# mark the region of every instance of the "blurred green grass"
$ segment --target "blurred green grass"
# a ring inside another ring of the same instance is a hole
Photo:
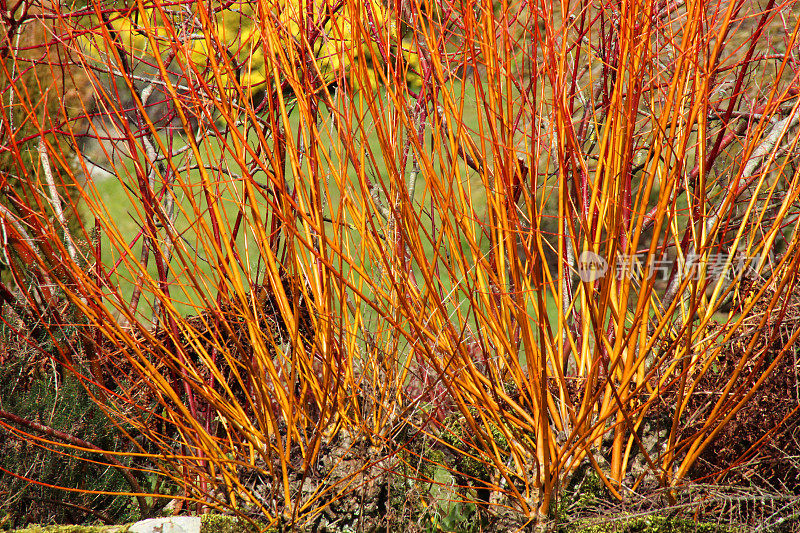
[[[118,289],[123,301],[130,302],[139,268],[131,261],[140,257],[143,239],[142,235],[144,207],[133,190],[137,189],[136,166],[131,158],[122,157],[115,161],[114,175],[94,181],[94,190],[90,194],[94,204],[104,210],[115,232],[126,245],[112,244],[108,231],[102,234],[102,262],[110,272],[109,282]],[[202,218],[206,228],[210,227],[211,218],[207,212],[199,217],[192,212],[189,194],[194,195],[197,205],[207,207],[200,185],[200,172],[196,169],[182,175],[189,187],[175,187],[176,214],[174,227],[189,252],[189,259],[195,260],[198,268],[193,274],[206,283],[207,287],[197,287],[179,258],[173,253],[168,282],[179,291],[170,293],[176,309],[181,314],[196,314],[210,296],[201,296],[206,289],[212,290],[217,273],[203,250],[202,242],[207,240],[199,220],[193,218]],[[243,186],[234,179],[224,183],[213,183],[219,190],[219,202],[226,210],[223,233],[229,233],[234,224],[243,196]],[[471,181],[464,187],[471,191],[476,218],[473,223],[477,229],[485,212],[486,198],[479,177],[461,162],[457,174]],[[370,135],[368,123],[362,137],[367,143],[363,151],[373,153],[378,166],[367,170],[374,181],[387,180],[387,166],[377,135]],[[325,216],[332,220],[341,219],[348,225],[350,221],[341,194],[333,180],[327,179],[329,199]],[[430,196],[421,177],[416,188],[415,203],[426,232],[440,226],[440,222],[423,203]],[[231,163],[230,155],[217,140],[203,139],[200,146],[205,165],[218,165],[224,159]],[[250,251],[247,267],[255,271],[258,267],[258,253],[252,253],[255,235],[244,223],[234,244],[239,252]],[[468,83],[464,89],[465,99],[463,120],[469,128],[477,129],[477,117],[474,88]],[[147,315],[153,304],[145,289],[137,311],[143,318]],[[147,268],[147,277],[157,280],[158,275],[152,253]],[[434,258],[434,244],[423,236],[426,257]],[[330,174],[329,165],[321,158],[322,164],[319,171],[322,176]],[[173,150],[181,150],[186,139],[174,138]],[[290,117],[290,128],[297,133],[298,122],[295,114]],[[460,280],[441,280],[448,291]],[[340,141],[331,139],[331,129],[324,129],[322,135],[331,143]],[[461,93],[461,83],[456,81],[450,91],[457,95]],[[357,243],[359,237],[353,228],[346,237]],[[489,243],[483,240],[480,253],[488,252]],[[350,182],[355,183],[357,178],[350,166]],[[216,169],[210,168],[211,177],[222,176]],[[363,109],[357,97],[352,109]],[[251,131],[249,141],[255,144],[257,137]],[[233,172],[245,173],[234,167]],[[265,201],[260,207],[268,209]],[[406,171],[412,166],[409,160]],[[192,247],[199,247],[193,254]],[[438,167],[441,162],[433,161]],[[366,265],[367,269],[377,267]]]
[[[214,300],[219,281],[218,267],[213,265],[215,255],[209,248],[207,230],[201,230],[200,218],[207,228],[211,226],[208,212],[195,218],[187,192],[192,194],[197,206],[206,206],[200,183],[200,173],[196,169],[182,175],[188,187],[175,188],[176,213],[175,232],[186,246],[181,254],[189,261],[182,262],[178,254],[173,254],[168,281],[171,288],[170,298],[176,312],[185,316],[198,314]],[[129,260],[140,257],[142,244],[142,204],[130,192],[136,183],[134,162],[128,157],[116,162],[116,171],[120,176],[95,181],[95,203],[102,204],[115,231],[131,247],[130,252],[112,244],[107,231],[102,236],[103,263],[110,272],[109,282],[118,289],[123,302],[130,303],[139,270]],[[436,239],[435,229],[441,226],[441,216],[437,209],[430,210],[430,195],[423,177],[419,178],[415,195],[415,206],[419,210],[422,226],[419,230],[423,244],[425,257],[432,261],[444,252],[434,250],[434,242],[424,237],[424,231]],[[459,168],[452,174],[468,181],[464,185],[470,192],[475,219],[471,221],[474,234],[480,235],[480,226],[486,214],[486,192],[480,177],[459,159]],[[242,183],[234,179],[226,179],[224,183],[213,183],[219,190],[219,202],[225,212],[223,235],[229,235],[244,196]],[[234,244],[242,257],[251,279],[258,281],[261,258],[254,248],[255,233],[244,223]],[[387,165],[377,136],[369,134],[371,125],[367,124],[359,137],[367,142],[363,151],[373,153],[378,166],[367,170],[376,182],[387,179]],[[327,179],[328,195],[325,216],[330,220],[343,220],[346,225],[351,223],[342,194],[332,179]],[[452,314],[456,317],[458,306],[466,310],[469,295],[459,279],[445,278],[439,280],[443,294],[450,295],[449,302],[463,302],[452,306]],[[474,133],[480,127],[474,85],[463,86],[464,102],[463,124]],[[205,163],[209,166],[224,160],[230,161],[230,156],[219,142],[213,139],[203,139],[200,146]],[[549,323],[555,324],[561,311],[554,288],[545,290],[545,301]],[[153,307],[152,287],[146,287],[136,312],[142,320],[150,320]],[[536,295],[530,294],[524,297],[530,319],[536,319]],[[155,263],[151,256],[144,282],[159,279]],[[339,142],[330,128],[322,128],[322,138],[332,145]],[[375,311],[366,306],[360,306],[367,325],[377,317]],[[352,228],[344,231],[346,238],[355,244],[362,237]],[[481,236],[479,254],[488,254],[490,245],[487,238]],[[454,170],[442,168],[442,160],[433,157],[434,168],[442,174]],[[462,82],[456,82],[449,89],[452,95],[461,95]],[[330,175],[330,167],[321,156],[321,176]],[[474,254],[462,236],[462,250],[466,257]],[[290,117],[290,128],[297,133],[299,124],[295,114]],[[364,271],[377,273],[381,266],[363,264]],[[175,151],[184,148],[185,139],[173,139]],[[679,210],[687,210],[685,197],[681,196],[677,200]],[[463,312],[470,327],[478,327],[474,318]],[[370,117],[353,118],[353,123],[364,124]],[[350,184],[358,179],[350,165]],[[357,97],[352,109],[364,109]],[[251,132],[248,142],[257,143],[257,137]],[[210,168],[211,175],[224,176],[216,169]],[[556,232],[558,228],[543,228],[544,231]],[[419,279],[420,269],[416,265],[415,271]],[[725,320],[726,316],[718,314],[717,319]],[[454,222],[454,215],[450,213],[450,223]],[[264,202],[259,208],[269,209]],[[554,216],[547,210],[544,216]],[[653,201],[658,198],[654,190]]]

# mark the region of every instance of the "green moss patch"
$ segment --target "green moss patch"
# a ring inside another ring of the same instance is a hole
[[[597,523],[597,519],[583,521],[559,530],[565,533],[733,533],[740,530],[726,525],[707,522],[696,522],[690,518],[680,517],[669,517],[668,516],[655,515],[640,516],[628,518],[611,517],[602,523]]]

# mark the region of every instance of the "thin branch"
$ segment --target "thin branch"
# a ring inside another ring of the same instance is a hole
[[[56,187],[54,181],[52,169],[46,146],[43,138],[40,138],[38,144],[38,151],[42,165],[50,196],[50,204],[53,209],[64,234],[67,249],[71,259],[76,264],[78,263],[77,256],[77,251],[72,238],[61,204],[60,198]]]

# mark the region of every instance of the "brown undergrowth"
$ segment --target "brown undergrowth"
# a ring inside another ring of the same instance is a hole
[[[773,286],[758,294],[762,287],[752,282],[743,287],[735,311],[740,310],[748,299],[756,299],[755,304],[745,320],[746,325],[734,341],[724,345],[716,362],[699,380],[695,392],[689,402],[688,412],[695,414],[687,419],[683,431],[686,436],[702,430],[701,416],[713,407],[713,399],[729,386],[734,391],[729,400],[732,404],[742,401],[767,367],[775,365],[766,380],[722,429],[703,453],[690,474],[695,481],[756,487],[783,493],[797,494],[800,487],[800,392],[800,364],[796,347],[787,343],[800,325],[800,290],[795,286],[779,294]],[[729,377],[736,374],[737,366],[742,366],[738,378],[732,382]],[[748,345],[754,346],[746,356]]]

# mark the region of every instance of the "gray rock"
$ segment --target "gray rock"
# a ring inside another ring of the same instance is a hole
[[[189,517],[179,516],[177,517],[171,517],[148,519],[137,522],[128,529],[128,533],[199,533],[201,528],[201,517]]]

